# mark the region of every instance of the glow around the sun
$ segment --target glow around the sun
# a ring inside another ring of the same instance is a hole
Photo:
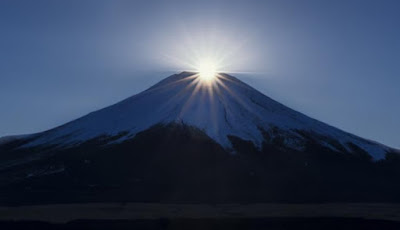
[[[218,73],[232,73],[237,71],[242,65],[237,63],[240,63],[243,56],[246,56],[244,51],[239,51],[242,46],[242,42],[235,39],[238,38],[228,31],[221,29],[203,29],[187,27],[182,34],[178,32],[179,36],[173,36],[174,40],[168,42],[164,41],[162,42],[164,51],[162,57],[168,67],[177,72],[182,71],[194,72],[199,73],[199,78],[203,81],[212,81]]]
[[[198,63],[196,68],[196,72],[198,72],[199,76],[198,76],[201,81],[208,84],[212,83],[216,79],[218,72],[218,62],[210,58],[205,58],[198,61],[200,62]]]
[[[221,24],[217,19],[197,21],[189,17],[176,23],[176,28],[169,29],[167,34],[158,34],[157,39],[151,41],[152,49],[157,50],[156,61],[160,63],[160,68],[171,73],[178,73],[183,71],[201,73],[199,79],[207,81],[215,79],[215,73],[220,75],[224,73],[227,74],[248,73],[250,68],[261,61],[255,57],[259,48],[253,48],[252,37],[242,31],[228,25]],[[262,66],[265,66],[263,62]]]

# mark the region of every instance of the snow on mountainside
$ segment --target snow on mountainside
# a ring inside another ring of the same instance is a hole
[[[22,147],[52,144],[63,146],[75,145],[90,139],[104,135],[115,136],[124,133],[115,143],[134,137],[138,132],[148,129],[153,125],[174,122],[194,126],[204,131],[207,135],[228,150],[232,147],[228,136],[233,135],[252,142],[259,148],[264,140],[263,131],[274,136],[274,130],[279,130],[280,135],[284,135],[284,143],[287,147],[300,150],[304,149],[305,138],[300,131],[313,135],[320,145],[339,151],[337,145],[332,145],[332,139],[341,144],[350,153],[352,149],[349,143],[353,143],[370,154],[375,159],[382,159],[390,148],[368,140],[363,139],[308,117],[285,106],[264,95],[236,78],[222,73],[212,88],[207,86],[199,86],[198,79],[194,78],[192,73],[184,72],[166,78],[149,89],[111,106],[89,114],[83,117],[51,130],[30,136],[35,138]]]

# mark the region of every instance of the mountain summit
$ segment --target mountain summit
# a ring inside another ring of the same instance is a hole
[[[213,81],[203,81],[197,73],[183,72],[168,77],[146,90],[120,102],[50,130],[36,134],[2,138],[0,144],[0,202],[10,202],[27,203],[109,201],[222,202],[258,202],[381,201],[399,201],[400,156],[398,151],[375,142],[358,137],[301,114],[275,101],[234,77],[227,74],[218,74]]]

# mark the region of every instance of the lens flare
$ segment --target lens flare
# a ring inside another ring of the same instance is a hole
[[[197,72],[199,73],[199,77],[202,82],[210,84],[211,83],[216,79],[218,72],[217,63],[214,61],[210,59],[203,59],[198,63]]]

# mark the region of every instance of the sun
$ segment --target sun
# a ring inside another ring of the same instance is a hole
[[[217,64],[218,63],[213,60],[208,58],[200,60],[197,66],[197,71],[199,75],[199,78],[202,82],[207,83],[209,84],[214,82],[218,74],[218,69]]]

